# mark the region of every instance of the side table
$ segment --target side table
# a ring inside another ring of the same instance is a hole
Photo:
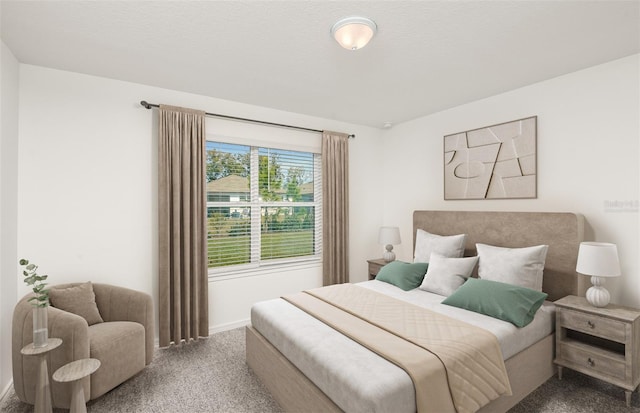
[[[595,307],[589,304],[584,297],[567,296],[554,302],[556,309],[556,357],[554,361],[558,366],[558,375],[561,380],[563,367],[569,368],[618,386],[625,390],[626,406],[630,407],[631,395],[640,383],[640,310],[611,304],[605,307]]]
[[[70,413],[87,413],[84,391],[82,384],[81,379],[90,375],[96,371],[100,366],[100,362],[98,359],[88,358],[86,359],[82,359],[71,362],[57,369],[53,375],[53,379],[58,382],[72,382],[72,394],[70,406]]]
[[[42,347],[34,347],[32,342],[21,349],[21,354],[28,356],[38,356],[38,377],[36,385],[36,396],[34,410],[35,413],[52,413],[52,407],[51,394],[46,356],[47,352],[54,350],[62,344],[62,339],[58,338],[49,338],[46,345]]]
[[[381,258],[379,259],[375,259],[367,260],[368,264],[369,280],[374,280],[377,275],[380,269],[384,266],[390,262],[385,261],[385,260]]]

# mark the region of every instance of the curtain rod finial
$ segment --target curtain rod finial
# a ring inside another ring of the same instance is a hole
[[[151,105],[146,101],[145,102],[144,100],[140,102],[141,105],[147,109],[151,109]]]

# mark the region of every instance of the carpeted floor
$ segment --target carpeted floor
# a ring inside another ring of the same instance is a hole
[[[134,412],[138,413],[181,412],[252,412],[278,413],[282,411],[246,365],[245,354],[244,329],[241,328],[216,334],[207,339],[187,345],[156,350],[153,362],[140,374],[98,399],[88,403],[88,412],[95,413]],[[624,392],[619,388],[565,369],[563,381],[552,378],[512,409],[511,413],[597,413],[640,412],[640,398],[636,392],[632,398],[632,408],[626,408],[624,401]],[[19,402],[12,389],[0,404],[0,412],[13,413],[33,412],[33,407]],[[57,413],[67,410],[53,409]]]

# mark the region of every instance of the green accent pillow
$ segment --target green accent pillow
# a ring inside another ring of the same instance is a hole
[[[441,303],[472,311],[510,322],[518,327],[523,327],[529,324],[533,319],[535,314],[547,297],[547,294],[527,288],[489,280],[471,278]]]
[[[422,283],[428,267],[428,263],[410,263],[399,261],[392,261],[381,268],[378,273],[375,279],[381,281],[389,283],[398,287],[406,291],[419,287]]]

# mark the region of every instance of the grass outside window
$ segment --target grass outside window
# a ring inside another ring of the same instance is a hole
[[[261,248],[261,256],[263,260],[313,255],[313,231],[309,230],[305,231],[272,233],[263,233],[261,236],[262,243]],[[208,264],[209,268],[213,268],[234,265],[246,264],[250,263],[250,248],[251,244],[250,235],[242,235],[240,236],[227,236],[210,238],[208,242]]]

